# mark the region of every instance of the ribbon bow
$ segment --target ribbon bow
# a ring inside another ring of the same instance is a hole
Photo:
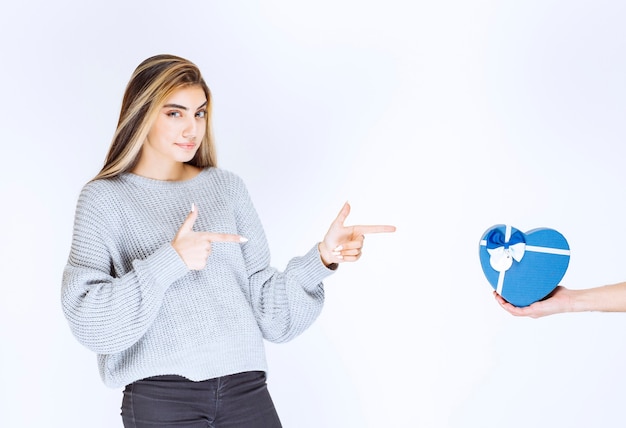
[[[507,270],[512,266],[513,260],[520,262],[524,256],[526,244],[523,233],[519,231],[511,234],[511,226],[506,225],[505,233],[498,229],[492,230],[486,238],[486,244],[487,250],[490,255],[490,264],[495,271],[502,272]]]

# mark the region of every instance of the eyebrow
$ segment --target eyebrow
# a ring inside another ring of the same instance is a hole
[[[173,103],[169,104],[166,104],[162,107],[165,108],[175,108],[187,111],[188,109],[189,111],[188,107],[183,106],[178,104],[174,104]],[[201,105],[195,110],[198,110],[206,106],[208,101],[206,101]]]

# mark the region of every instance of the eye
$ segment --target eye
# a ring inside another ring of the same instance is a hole
[[[169,117],[180,117],[182,116],[180,112],[178,111],[169,111],[165,114]]]
[[[203,110],[196,112],[196,117],[201,118],[206,118],[206,114],[207,114],[206,110]]]

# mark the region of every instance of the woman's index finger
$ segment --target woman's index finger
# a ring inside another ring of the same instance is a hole
[[[360,225],[358,226],[353,226],[353,230],[358,234],[386,233],[391,233],[396,231],[396,227],[391,225]]]
[[[207,232],[207,236],[210,242],[233,242],[240,243],[247,242],[248,239],[240,235],[235,234],[219,233],[213,233]]]

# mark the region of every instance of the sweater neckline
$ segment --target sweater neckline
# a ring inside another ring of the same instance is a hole
[[[208,167],[202,169],[197,175],[189,179],[183,180],[167,181],[169,180],[160,180],[141,176],[127,171],[119,176],[124,180],[144,187],[155,188],[172,188],[183,187],[194,184],[210,173],[212,168]]]

